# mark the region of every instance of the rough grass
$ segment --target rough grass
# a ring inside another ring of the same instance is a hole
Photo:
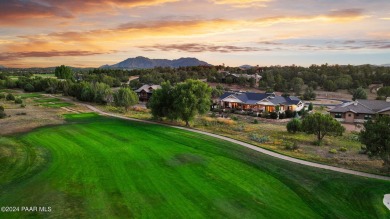
[[[346,132],[343,136],[339,137],[326,136],[322,146],[316,146],[313,144],[316,140],[316,136],[303,133],[292,134],[286,131],[286,123],[275,123],[259,121],[259,124],[252,124],[253,117],[246,118],[240,118],[235,124],[225,125],[204,122],[215,118],[209,118],[201,117],[196,119],[192,124],[195,128],[206,131],[219,134],[246,142],[286,155],[302,159],[361,171],[387,175],[390,173],[382,172],[382,166],[383,162],[379,159],[370,159],[367,155],[359,154],[361,147],[361,143],[356,138],[356,133],[350,132]],[[266,136],[270,140],[262,144],[255,141],[250,137],[254,135],[262,137]],[[334,154],[328,152],[333,149],[338,150],[344,146],[348,151],[342,153]],[[300,149],[292,150],[287,150],[285,145],[291,145],[296,142]]]
[[[362,178],[308,167],[279,160],[222,140],[165,126],[146,124],[102,117],[92,114],[76,114],[67,116],[68,124],[54,127],[43,128],[18,136],[0,139],[0,175],[0,206],[49,206],[53,209],[51,213],[0,213],[1,218],[40,217],[85,218],[275,218],[389,218],[390,213],[382,203],[383,195],[389,192],[390,182]]]

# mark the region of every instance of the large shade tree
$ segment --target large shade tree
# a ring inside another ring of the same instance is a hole
[[[175,111],[173,107],[175,98],[173,95],[173,88],[169,81],[167,82],[163,82],[161,85],[161,89],[158,89],[154,90],[152,97],[150,99],[147,104],[147,107],[151,109],[151,112],[154,118],[159,119],[166,117],[172,120],[177,118]]]
[[[189,126],[189,122],[194,118],[196,114],[203,114],[207,112],[210,108],[211,102],[211,88],[205,83],[198,80],[187,80],[186,82],[180,83],[175,86],[174,93],[175,99],[174,103],[174,107],[178,117],[179,118],[186,122],[186,126]]]
[[[68,66],[62,65],[55,68],[55,76],[60,79],[69,79],[73,78],[73,74],[72,69]]]
[[[308,134],[312,134],[316,135],[318,141],[316,143],[321,144],[323,138],[328,135],[331,136],[341,136],[345,130],[345,129],[338,121],[331,117],[331,115],[327,115],[319,113],[315,113],[307,116],[303,119],[301,129],[302,127],[302,131],[306,132]]]
[[[366,146],[367,151],[370,156],[376,157],[380,157],[384,162],[384,166],[389,173],[390,171],[390,116],[380,116],[373,120],[369,120],[364,124],[364,128],[361,132],[359,137],[361,142]]]
[[[137,94],[132,90],[129,88],[120,88],[119,90],[115,92],[113,96],[114,100],[114,104],[119,107],[124,107],[127,112],[128,110],[128,108],[138,103],[139,101]]]

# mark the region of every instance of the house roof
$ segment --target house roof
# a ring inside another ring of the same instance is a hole
[[[153,93],[153,91],[157,89],[161,89],[161,86],[159,85],[144,85],[142,86],[138,89],[134,91],[137,93],[138,93],[142,91],[143,90],[148,93]]]
[[[232,95],[244,103],[253,105],[257,103],[262,100],[267,100],[271,102],[272,104],[277,105],[281,104],[282,105],[297,105],[297,104],[302,101],[297,97],[293,96],[288,97],[278,96],[273,93],[264,93],[244,92],[226,92],[218,99],[222,100]]]
[[[360,99],[355,101],[341,104],[330,110],[329,112],[340,113],[349,112],[368,114],[373,114],[383,112],[390,110],[390,102],[383,101],[379,100],[360,100]]]

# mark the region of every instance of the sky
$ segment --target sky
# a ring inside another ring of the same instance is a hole
[[[308,66],[312,64],[390,64],[390,0],[65,0],[0,0],[0,65],[8,67],[50,67],[62,64],[77,67],[98,67],[105,64],[114,64],[126,59],[138,56],[165,59],[176,59],[182,57],[194,57],[215,65],[239,66],[244,64],[265,66],[274,65],[297,65]]]

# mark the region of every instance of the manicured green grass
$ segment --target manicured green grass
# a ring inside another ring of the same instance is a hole
[[[34,102],[43,103],[53,102],[57,102],[61,101],[60,99],[56,98],[42,98],[40,99],[35,99]]]
[[[43,96],[39,93],[15,93],[14,95],[23,98],[21,99],[34,98],[39,98]]]
[[[54,75],[56,74],[34,74],[32,75],[36,77],[49,78],[58,78]]]
[[[72,106],[75,104],[63,102],[53,102],[55,103],[51,103],[39,104],[42,106],[52,108],[58,108],[70,106]]]
[[[82,218],[283,218],[390,218],[390,213],[382,203],[383,195],[390,192],[390,182],[362,178],[308,167],[273,158],[228,142],[199,134],[158,125],[146,124],[103,117],[92,114],[76,114],[66,116],[68,123],[64,125],[43,128],[18,136],[0,138],[0,206],[51,206],[52,213],[8,213],[0,212],[0,218],[37,217]]]

